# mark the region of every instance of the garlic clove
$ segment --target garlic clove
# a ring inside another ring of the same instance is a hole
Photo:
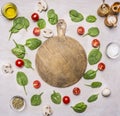
[[[102,95],[102,96],[106,97],[110,96],[111,92],[111,90],[107,88],[103,89],[101,93]]]
[[[99,16],[103,17],[108,15],[110,11],[110,6],[107,4],[104,3],[98,8],[97,13]]]
[[[118,19],[116,15],[109,15],[105,18],[104,22],[106,26],[111,27],[116,27],[117,25]]]

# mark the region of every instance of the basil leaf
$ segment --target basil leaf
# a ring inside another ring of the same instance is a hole
[[[92,70],[88,70],[85,74],[84,72],[84,76],[83,74],[84,79],[89,79],[87,80],[94,79],[96,77],[96,73],[97,71]]]
[[[93,102],[97,100],[98,99],[98,95],[100,94],[96,94],[92,95],[89,97],[87,101],[89,102]]]
[[[69,11],[69,15],[72,21],[75,22],[79,22],[83,20],[84,18],[84,16],[80,13],[77,11],[72,9],[72,10]]]
[[[43,93],[40,94],[40,95],[36,94],[31,97],[31,105],[33,106],[37,106],[41,104],[42,100],[41,101],[41,96]]]
[[[86,84],[85,85],[90,87],[93,88],[98,88],[102,86],[102,84],[103,83],[99,82],[95,81],[97,82],[92,82],[90,85]]]
[[[28,28],[30,24],[29,25],[29,20],[27,18],[23,17],[17,17],[17,18],[13,20],[13,25],[9,31],[10,33],[9,39],[10,39],[13,33],[17,33],[18,32],[23,28],[25,28],[27,31],[27,27]]]
[[[23,72],[18,72],[17,75],[16,79],[18,84],[21,86],[23,86],[26,96],[27,94],[25,86],[28,84],[28,79],[25,73]]]
[[[92,27],[88,29],[88,32],[83,36],[90,35],[91,37],[95,37],[98,36],[100,32],[98,28],[99,27]]]
[[[98,50],[100,49],[92,49],[89,54],[88,57],[88,61],[90,65],[93,65],[97,63],[101,60],[102,56],[102,53]]]
[[[39,19],[37,22],[38,27],[41,29],[45,28],[46,24],[45,20],[43,19]]]
[[[95,16],[91,15],[90,15],[86,17],[86,21],[90,23],[92,23],[96,21],[97,19]]]
[[[33,70],[32,66],[32,62],[28,59],[23,59],[24,63],[24,66],[27,68],[32,68]]]
[[[61,97],[60,93],[53,91],[53,94],[51,94],[51,98],[52,102],[56,104],[60,104],[61,102]]]
[[[19,58],[23,59],[25,56],[25,49],[24,45],[20,44],[18,44],[14,41],[16,40],[13,40],[16,46],[16,47],[11,50],[14,55],[18,58]]]
[[[80,113],[84,112],[87,108],[87,105],[83,102],[79,102],[81,103],[77,103],[76,105],[70,107],[75,111],[75,112]]]
[[[34,50],[38,48],[41,44],[42,43],[41,40],[40,40],[36,38],[29,38],[31,39],[27,39],[25,44],[30,50]]]
[[[47,12],[48,22],[52,25],[53,25],[57,24],[58,20],[58,16],[53,9],[51,9]]]

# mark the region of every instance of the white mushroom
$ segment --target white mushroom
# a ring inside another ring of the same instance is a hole
[[[47,4],[44,0],[40,0],[38,3],[38,10],[39,12],[46,11],[48,9],[48,5]]]
[[[106,97],[110,96],[111,92],[111,90],[107,88],[106,88],[104,89],[103,89],[101,94],[105,97]]]
[[[42,30],[42,35],[46,38],[54,37],[52,36],[54,35],[52,30],[50,29],[45,28],[45,29]]]
[[[49,116],[53,114],[52,108],[49,106],[51,105],[47,105],[43,107],[43,115],[45,116]]]
[[[2,69],[3,73],[8,74],[10,74],[14,72],[14,71],[11,64],[9,63],[4,65],[3,64]]]

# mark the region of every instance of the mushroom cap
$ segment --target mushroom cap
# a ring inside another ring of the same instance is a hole
[[[85,71],[87,64],[87,59],[86,54],[84,49],[79,42],[72,38],[68,36],[56,36],[52,38],[50,38],[43,43],[38,50],[36,54],[36,60],[35,58],[36,66],[37,70],[41,78],[47,83],[52,86],[57,87],[67,87],[72,85],[78,82],[83,75]]]

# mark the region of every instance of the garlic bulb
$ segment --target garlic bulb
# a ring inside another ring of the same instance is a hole
[[[117,25],[118,19],[116,15],[108,15],[105,19],[105,21],[104,22],[106,26],[111,27],[116,27]]]

